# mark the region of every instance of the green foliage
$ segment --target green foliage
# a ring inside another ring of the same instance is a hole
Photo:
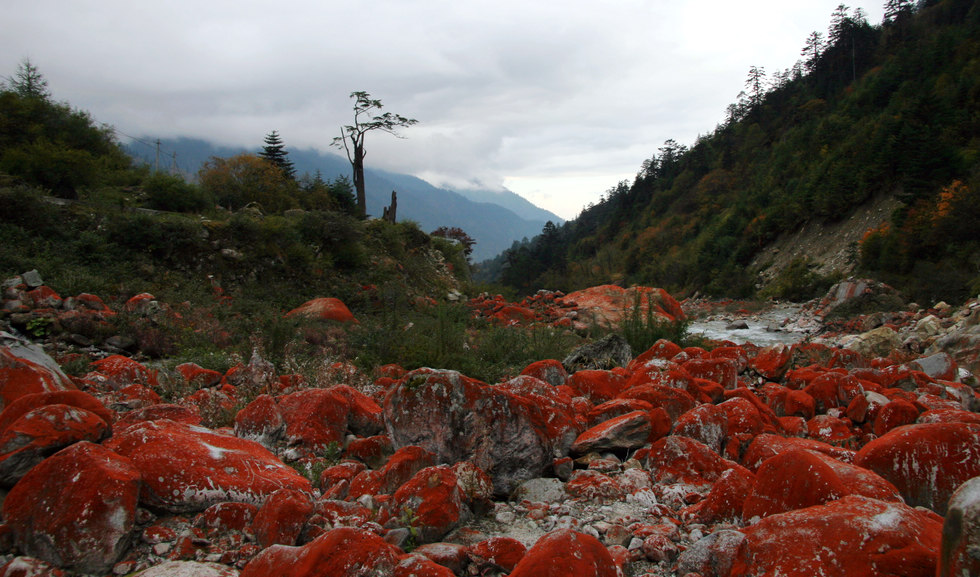
[[[165,211],[182,212],[201,212],[213,205],[213,200],[197,186],[186,182],[182,177],[159,172],[148,175],[141,183],[146,196],[146,204],[148,208]]]
[[[816,33],[804,49],[805,61],[762,82],[764,71],[753,66],[746,93],[729,110],[728,120],[687,148],[669,139],[651,158],[644,161],[633,183],[619,183],[574,220],[509,249],[495,266],[500,281],[525,294],[542,287],[572,290],[604,282],[656,285],[672,291],[735,297],[751,297],[756,272],[749,267],[760,250],[786,231],[838,221],[872,198],[893,195],[905,203],[889,231],[864,244],[860,257],[862,272],[882,277],[921,298],[961,299],[977,275],[969,263],[978,249],[976,241],[977,203],[952,201],[956,208],[938,217],[936,197],[958,180],[969,189],[955,198],[977,197],[980,151],[976,137],[980,130],[980,13],[971,2],[946,1],[930,3],[892,3],[886,23],[873,28],[860,13],[841,7],[835,11],[826,41]],[[774,290],[786,297],[801,298],[813,280],[798,263]]]
[[[779,272],[775,279],[760,292],[760,297],[788,300],[794,302],[803,302],[825,294],[833,284],[841,280],[840,276],[823,276],[816,272],[816,265],[805,258],[797,258]]]
[[[110,128],[97,125],[86,112],[71,109],[67,104],[53,102],[47,90],[47,81],[29,61],[25,61],[12,81],[0,91],[0,171],[13,176],[30,185],[44,188],[61,197],[76,198],[81,189],[116,180],[116,172],[130,170],[130,160],[119,147]]]
[[[672,321],[665,319],[656,313],[656,303],[648,294],[646,303],[642,302],[638,294],[633,305],[624,316],[618,331],[627,342],[635,353],[646,351],[661,339],[667,340],[683,347],[694,346],[703,346],[703,340],[689,333],[689,322],[685,320],[678,320]]]

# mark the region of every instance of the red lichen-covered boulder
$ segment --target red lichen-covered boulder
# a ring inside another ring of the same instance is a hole
[[[900,575],[908,577],[934,577],[939,549],[942,520],[938,515],[896,502],[885,502],[854,494],[826,504],[770,516],[744,530],[745,538],[736,551],[729,575],[779,575],[785,577],[810,577],[814,575],[839,575],[871,577],[887,577]]]
[[[762,377],[770,381],[780,381],[790,367],[793,351],[792,347],[785,345],[775,345],[763,349],[748,361],[748,366],[756,373]]]
[[[307,520],[312,513],[314,508],[309,495],[293,489],[281,489],[272,493],[259,508],[251,524],[252,532],[259,546],[264,548],[274,545],[295,545]]]
[[[796,449],[781,453],[765,461],[756,473],[755,482],[744,503],[743,516],[746,520],[804,508],[832,501],[851,494],[857,494],[885,501],[901,501],[901,497],[893,485],[871,471],[838,461],[822,453],[800,449]]]
[[[273,575],[288,575],[292,577],[363,577],[369,575],[392,575],[402,553],[402,551],[379,536],[364,529],[344,527],[331,530],[300,547],[276,545],[266,549],[250,561],[240,573],[240,577],[267,577]]]
[[[409,373],[387,394],[384,404],[386,426],[395,446],[417,445],[435,454],[437,462],[452,464],[462,461],[470,461],[491,476],[497,495],[506,496],[522,481],[550,472],[555,457],[564,456],[580,431],[570,398],[543,382],[526,376],[500,386],[490,386],[452,371],[421,369]]]
[[[348,499],[355,499],[363,495],[392,494],[421,470],[436,464],[434,454],[418,446],[406,446],[396,450],[381,469],[362,471],[352,478]]]
[[[3,501],[3,518],[12,531],[16,545],[23,552],[63,568],[69,568],[82,573],[107,573],[128,547],[134,527],[140,489],[140,473],[129,460],[99,445],[87,442],[79,442],[59,452],[37,465],[18,482]]]
[[[455,577],[454,572],[448,568],[438,564],[423,555],[413,553],[402,556],[399,560],[392,574],[392,577]]]
[[[342,446],[348,427],[349,405],[345,397],[339,393],[326,389],[306,389],[276,398],[277,403],[285,423],[285,436],[290,445],[299,450],[312,454],[322,453],[329,445]]]
[[[210,533],[217,534],[233,531],[244,533],[250,529],[259,507],[251,503],[229,502],[222,502],[209,507],[198,516],[197,521],[198,525]]]
[[[709,404],[701,404],[686,412],[676,419],[672,434],[691,438],[696,440],[720,454],[728,435],[728,417],[725,411],[717,405]]]
[[[189,384],[198,388],[215,386],[220,383],[224,375],[217,371],[203,368],[194,363],[182,363],[174,368],[184,379]]]
[[[723,472],[715,483],[706,497],[697,503],[686,508],[682,512],[685,516],[689,516],[699,523],[711,524],[724,522],[735,523],[742,519],[742,514],[745,500],[751,491],[756,480],[755,475],[743,468],[732,468]]]
[[[186,406],[171,404],[153,404],[124,414],[120,419],[115,422],[113,428],[118,433],[136,424],[151,421],[168,420],[189,425],[201,425],[201,417],[199,409],[195,406]]]
[[[285,317],[292,317],[299,316],[317,320],[332,321],[344,323],[357,322],[356,318],[344,303],[340,299],[329,297],[313,299],[288,312]]]
[[[569,376],[566,370],[560,361],[553,359],[547,359],[532,363],[522,370],[520,374],[537,378],[555,387],[565,385]]]
[[[287,488],[309,493],[312,489],[308,480],[286,465],[256,442],[214,432],[207,429],[166,420],[138,423],[115,435],[104,443],[107,447],[130,459],[143,474],[144,482],[141,493],[141,503],[173,512],[199,511],[221,501],[261,503],[276,490]]]
[[[877,412],[873,422],[872,431],[876,436],[880,437],[884,435],[889,431],[900,426],[916,423],[920,413],[919,409],[911,402],[901,398],[897,398],[882,406]]]
[[[67,446],[80,441],[100,442],[109,432],[109,425],[100,417],[93,412],[77,407],[61,404],[51,404],[37,408],[23,415],[7,427],[0,436],[0,486],[11,487],[31,469],[50,455]]]
[[[834,446],[817,440],[792,437],[783,437],[778,435],[764,433],[756,437],[749,446],[741,462],[747,468],[752,471],[757,471],[763,462],[780,453],[797,449],[802,449],[820,452],[843,462],[853,462],[854,452],[850,450]]]
[[[445,535],[472,517],[472,512],[467,504],[469,500],[459,484],[458,479],[452,467],[441,465],[422,469],[394,493],[390,506],[394,524],[401,526],[408,526],[413,528],[419,541],[429,543],[438,541]]]
[[[115,420],[115,413],[106,408],[102,402],[86,392],[75,390],[57,391],[24,395],[8,405],[0,414],[0,434],[11,424],[30,411],[51,404],[59,404],[77,407],[94,413],[109,425]]]
[[[573,575],[577,577],[618,577],[617,568],[607,548],[597,538],[568,529],[560,529],[547,534],[539,539],[527,552],[514,568],[508,577],[565,577]]]
[[[948,508],[943,525],[941,555],[936,573],[937,577],[957,577],[965,575],[980,575],[980,560],[976,553],[976,548],[980,541],[980,477],[975,477],[959,487],[949,501]]]
[[[666,483],[684,483],[699,486],[708,486],[716,482],[725,471],[731,469],[745,469],[740,465],[723,458],[702,443],[687,437],[672,435],[655,442],[649,450],[644,449],[637,453],[636,457],[641,460],[657,482]]]
[[[837,446],[853,446],[856,442],[856,435],[857,431],[852,427],[852,423],[848,419],[833,416],[828,414],[819,414],[806,422],[807,436],[813,439],[831,444]]]
[[[586,369],[577,371],[567,378],[567,385],[573,390],[575,395],[585,397],[595,404],[600,404],[615,398],[625,388],[626,378],[614,371]]]
[[[735,360],[722,357],[706,358],[702,357],[688,360],[682,364],[683,368],[694,377],[704,379],[718,383],[725,389],[732,389],[736,387],[738,376],[738,364]]]
[[[649,411],[633,411],[633,412],[607,420],[598,425],[587,430],[577,437],[571,448],[571,453],[576,454],[584,454],[595,451],[638,449],[648,443],[653,431],[651,416]],[[658,409],[664,414],[662,409]]]
[[[40,348],[30,344],[4,340],[0,349],[0,411],[17,399],[28,394],[78,389],[50,357],[45,354]]]
[[[234,419],[234,430],[236,435],[242,438],[254,440],[267,447],[271,447],[275,441],[281,437],[285,431],[286,424],[279,406],[269,394],[262,394],[257,397],[238,412]]]
[[[514,538],[503,536],[497,536],[480,542],[468,547],[467,553],[471,566],[475,566],[478,571],[498,570],[507,573],[511,572],[518,563],[527,554],[527,549],[524,544]]]
[[[927,507],[941,514],[945,513],[948,500],[957,487],[971,478],[980,475],[980,425],[961,423],[936,423],[903,426],[892,430],[882,437],[872,440],[855,455],[854,464],[872,470],[895,485],[909,505]]]
[[[354,434],[367,437],[378,434],[384,430],[383,411],[380,406],[375,400],[354,388],[348,385],[333,385],[328,390],[339,395],[345,399],[349,408],[348,417],[348,428]]]
[[[118,390],[135,383],[153,387],[157,386],[157,374],[138,362],[122,355],[113,355],[93,362],[92,365],[95,370],[95,374],[90,374],[88,378],[93,379],[112,390]]]
[[[661,407],[666,410],[672,421],[676,420],[679,416],[696,406],[696,401],[687,391],[658,383],[648,383],[632,387],[620,394],[619,398],[644,400],[655,407]]]
[[[31,557],[20,556],[14,558],[7,563],[0,567],[0,577],[67,577],[67,573],[39,559]]]

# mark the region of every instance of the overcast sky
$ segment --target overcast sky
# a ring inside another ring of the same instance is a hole
[[[502,0],[218,1],[0,0],[0,75],[10,77],[26,57],[45,75],[54,98],[85,110],[124,134],[152,137],[193,137],[259,149],[266,134],[277,129],[288,148],[328,148],[341,125],[352,123],[351,91],[366,91],[384,103],[384,110],[419,120],[400,140],[381,133],[367,136],[367,165],[412,174],[446,187],[508,188],[564,218],[571,218],[621,180],[633,178],[642,164],[669,138],[689,146],[698,135],[712,132],[742,89],[749,67],[760,66],[770,73],[792,67],[811,31],[825,32],[839,0],[703,0],[565,0],[561,3]],[[883,0],[861,0],[847,5],[864,10],[871,24],[881,23]]]

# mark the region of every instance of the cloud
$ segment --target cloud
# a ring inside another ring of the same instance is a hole
[[[763,66],[771,72],[792,66],[809,31],[825,30],[838,0],[789,3],[771,0],[675,2],[661,0],[569,1],[560,4],[518,2],[514,0],[366,0],[359,2],[174,1],[162,4],[101,0],[41,1],[10,3],[0,26],[0,73],[12,74],[21,58],[29,57],[47,78],[53,94],[129,135],[202,137],[223,144],[258,146],[266,133],[278,129],[288,147],[326,149],[343,124],[353,121],[349,92],[362,89],[383,101],[387,110],[420,120],[399,139],[379,134],[368,137],[369,164],[425,177],[450,185],[508,186],[565,217],[574,216],[586,203],[631,174],[669,137],[689,145],[697,135],[712,131],[740,90],[749,66]],[[861,1],[872,22],[880,21],[878,2]],[[568,195],[575,182],[593,191]]]

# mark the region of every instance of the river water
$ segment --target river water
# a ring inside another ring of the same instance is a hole
[[[689,326],[689,333],[702,336],[714,340],[725,340],[740,344],[750,343],[760,346],[768,346],[778,344],[794,344],[802,341],[813,331],[815,327],[804,327],[805,323],[799,322],[801,309],[798,305],[779,305],[755,314],[746,316],[738,316],[720,315],[692,321]],[[732,323],[744,321],[748,328],[731,328]]]

